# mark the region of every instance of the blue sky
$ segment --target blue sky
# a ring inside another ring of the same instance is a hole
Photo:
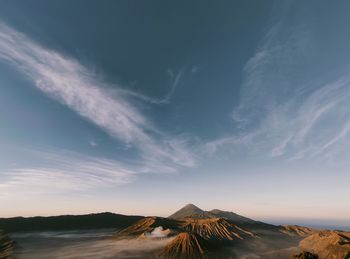
[[[305,222],[340,225],[349,225],[350,206],[347,200],[349,194],[350,94],[350,34],[348,30],[350,3],[346,1],[331,3],[324,1],[223,1],[217,3],[206,1],[62,1],[50,2],[38,0],[20,1],[0,1],[0,187],[1,216],[71,214],[110,211],[128,214],[166,215],[190,201],[205,209],[219,208],[270,221]]]

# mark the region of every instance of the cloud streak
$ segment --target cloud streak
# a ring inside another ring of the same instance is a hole
[[[175,171],[177,167],[191,167],[195,165],[195,159],[182,139],[168,136],[155,127],[123,94],[116,94],[121,88],[117,86],[112,87],[118,89],[113,92],[108,84],[99,79],[95,74],[76,60],[41,46],[23,34],[9,27],[3,23],[0,23],[0,59],[11,64],[18,70],[28,76],[39,90],[68,107],[84,118],[101,128],[107,133],[125,145],[138,151],[140,158],[147,164],[152,161],[158,164],[157,168],[162,168],[165,163]],[[175,88],[181,75],[178,75],[175,79],[173,90]],[[169,100],[171,93],[164,100]]]
[[[58,193],[76,191],[85,191],[108,186],[112,186],[129,183],[135,179],[137,172],[136,168],[129,167],[113,160],[89,156],[65,150],[58,150],[54,151],[50,150],[31,150],[30,152],[35,160],[40,160],[40,165],[28,167],[21,167],[3,170],[0,176],[0,189],[2,193],[6,193],[14,195],[18,195],[19,192],[24,193]]]
[[[261,41],[252,57],[247,61],[242,72],[243,80],[241,87],[240,101],[233,111],[233,118],[236,128],[235,133],[207,143],[204,149],[211,153],[230,149],[244,151],[250,154],[258,154],[264,157],[284,157],[288,159],[313,159],[317,157],[328,157],[328,152],[347,154],[345,146],[350,142],[349,135],[350,110],[347,105],[350,101],[350,69],[346,66],[340,71],[321,74],[316,78],[310,78],[310,74],[306,73],[308,67],[311,63],[316,67],[313,51],[309,46],[316,45],[317,38],[304,24],[305,17],[301,14],[293,18],[288,14],[292,5],[282,4],[277,10],[266,29]]]
[[[170,104],[172,96],[173,96],[180,82],[184,75],[186,66],[185,68],[185,66],[181,68],[177,74],[173,74],[175,73],[170,69],[168,71],[169,77],[170,75],[171,83],[170,89],[168,92],[163,98],[158,98],[160,99],[150,97],[142,94],[127,90],[123,89],[119,89],[119,93],[126,96],[131,96],[151,104],[155,104],[160,105]]]

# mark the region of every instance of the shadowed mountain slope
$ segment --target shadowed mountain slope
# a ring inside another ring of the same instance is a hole
[[[14,248],[13,245],[14,245],[10,238],[6,235],[4,231],[0,230],[0,259],[5,259],[12,258],[13,248]]]
[[[303,251],[303,252],[300,253],[296,255],[291,256],[291,259],[319,259],[319,256],[315,254],[308,252]]]
[[[257,221],[255,221],[251,219],[240,215],[233,212],[218,210],[219,209],[215,209],[208,212],[215,217],[223,218],[236,223],[253,223]]]

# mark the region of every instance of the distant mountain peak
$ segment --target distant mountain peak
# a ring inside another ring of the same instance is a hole
[[[179,210],[170,216],[168,217],[174,219],[179,219],[189,217],[196,214],[202,214],[204,211],[195,205],[193,204],[187,204]]]
[[[204,210],[201,209],[197,206],[191,203],[187,204],[181,209],[192,209],[202,211]]]

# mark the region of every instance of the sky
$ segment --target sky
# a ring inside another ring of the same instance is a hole
[[[348,29],[350,1],[225,1],[167,1],[162,0],[140,1],[133,0],[103,1],[79,0],[75,1],[15,0],[10,1],[0,0],[0,217],[91,213],[105,211],[130,214],[167,216],[187,203],[193,203],[204,209],[219,208],[269,222],[308,223],[350,226],[350,176],[349,172],[350,160],[350,33]]]

